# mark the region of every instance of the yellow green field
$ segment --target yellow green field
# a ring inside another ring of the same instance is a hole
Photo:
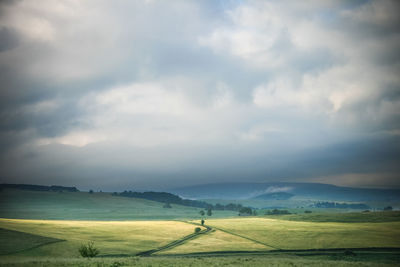
[[[364,223],[344,223],[322,222],[304,222],[283,220],[264,218],[236,218],[234,219],[223,219],[207,220],[207,225],[235,234],[241,235],[280,249],[309,249],[332,248],[353,248],[376,247],[400,247],[400,222]]]
[[[225,251],[260,251],[271,250],[272,248],[250,241],[246,239],[242,238],[217,230],[208,234],[195,239],[191,240],[184,244],[180,246],[175,247],[169,250],[163,251],[157,254],[161,255],[176,254],[181,254],[202,252]]]
[[[33,220],[5,219],[0,219],[0,228],[8,229],[17,231],[66,240],[65,242],[60,242],[43,246],[23,253],[24,255],[35,256],[44,256],[79,257],[78,249],[79,245],[90,240],[95,242],[96,247],[98,247],[102,255],[113,254],[128,254],[132,255],[139,252],[156,248],[194,232],[195,226],[181,222],[175,221],[69,221]]]
[[[207,262],[206,258],[200,259],[190,259],[175,256],[188,255],[209,256],[218,255],[222,258],[213,259],[213,265],[252,266],[263,266],[267,263],[275,262],[277,266],[297,264],[314,265],[339,266],[367,266],[367,263],[382,265],[386,261],[391,264],[400,262],[400,222],[353,223],[292,221],[259,217],[243,217],[241,218],[211,219],[205,221],[209,229],[202,227],[200,234],[194,235],[197,221],[91,221],[0,219],[0,229],[3,229],[3,233],[22,237],[21,242],[25,242],[24,235],[32,234],[32,241],[41,243],[37,247],[27,245],[23,252],[17,244],[14,253],[8,245],[5,255],[0,256],[0,266],[68,266],[76,264],[82,266],[110,266],[115,260],[130,266],[165,266],[166,261],[178,266],[201,266]],[[299,254],[308,254],[310,249],[334,249],[337,248],[347,249],[358,248],[393,248],[388,250],[357,250],[357,257],[343,256],[344,250],[340,252],[328,250],[318,256],[312,254],[300,259],[298,254],[286,250],[304,250]],[[100,251],[99,256],[95,259],[83,261],[78,252],[79,245],[92,240]],[[133,257],[143,252],[153,251],[149,260],[144,257]],[[54,239],[58,242],[45,244],[49,240]],[[156,250],[164,246],[164,250]],[[19,231],[14,233],[7,230]],[[248,257],[249,261],[242,261]],[[101,257],[113,257],[111,259]]]

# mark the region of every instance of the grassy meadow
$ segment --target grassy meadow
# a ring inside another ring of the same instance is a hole
[[[74,257],[79,257],[78,247],[82,244],[92,240],[100,251],[100,255],[134,255],[139,252],[156,248],[183,237],[194,232],[194,225],[176,221],[75,221],[35,220],[5,219],[0,219],[0,228],[38,235],[40,236],[66,240],[19,253],[22,256],[35,256]]]
[[[159,255],[180,254],[203,252],[226,251],[264,251],[274,249],[263,245],[222,231],[217,230],[213,231],[213,232],[196,239],[191,240],[184,244],[180,246],[175,247],[169,250],[163,251],[155,254]]]
[[[347,223],[325,222],[311,222],[293,221],[265,218],[237,218],[233,219],[219,219],[207,220],[207,224],[218,229],[255,240],[278,249],[304,249],[351,248],[374,247],[400,247],[400,222],[364,223]]]
[[[53,220],[162,220],[181,219],[200,218],[199,211],[202,209],[191,207],[171,204],[172,208],[163,208],[164,204],[159,202],[142,199],[113,196],[109,193],[100,193],[98,192],[91,194],[87,192],[45,192],[18,190],[7,189],[0,192],[0,218],[36,219]],[[213,217],[223,217],[236,216],[238,212],[228,211],[213,211]]]
[[[170,208],[163,208],[163,203],[141,199],[112,196],[108,193],[96,193],[90,194],[85,192],[69,193],[5,190],[0,193],[0,266],[208,266],[346,266],[394,266],[400,264],[400,212],[372,212],[328,213],[324,211],[319,213],[264,216],[239,217],[236,211],[214,211],[212,216],[205,216],[205,226],[199,234],[193,234],[200,221],[199,208],[174,205]],[[92,240],[101,253],[93,259],[85,259],[80,256],[77,248]],[[370,251],[355,248],[387,248],[391,249],[374,249]],[[355,254],[345,255],[346,249],[351,249]],[[318,253],[310,251],[310,249],[326,249]],[[283,250],[302,250],[296,252]]]

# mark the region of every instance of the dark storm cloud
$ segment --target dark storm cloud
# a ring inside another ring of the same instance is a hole
[[[0,3],[0,130],[1,182],[9,182],[75,185],[88,188],[95,183],[100,187],[119,190],[132,185],[143,188],[164,188],[168,186],[204,182],[253,180],[315,181],[324,176],[331,183],[342,183],[344,178],[354,175],[353,183],[363,186],[363,175],[368,175],[368,185],[399,186],[400,182],[394,178],[398,173],[400,87],[399,72],[399,4],[395,1],[334,1],[293,3],[270,1],[180,1],[162,2],[154,1],[79,3],[71,1],[34,3],[27,1],[9,1]],[[388,176],[387,180],[379,178],[382,173]]]
[[[1,28],[0,29],[0,53],[7,50],[11,49],[17,46],[18,44],[18,38],[16,34],[11,30],[5,27]]]

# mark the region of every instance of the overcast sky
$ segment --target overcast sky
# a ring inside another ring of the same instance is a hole
[[[318,182],[361,187],[400,187],[400,1],[119,1],[79,1],[32,0],[28,1],[0,1],[0,182],[76,186],[81,189],[112,190],[133,189],[163,189],[177,186],[218,182],[268,182],[273,181]]]

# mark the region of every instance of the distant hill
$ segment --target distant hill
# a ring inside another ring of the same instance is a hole
[[[187,199],[183,199],[176,195],[170,193],[164,192],[143,192],[126,191],[119,193],[115,192],[111,195],[116,196],[136,198],[140,198],[159,202],[169,204],[174,204],[199,208],[218,210],[224,210],[239,211],[243,206],[241,205],[230,203],[226,205],[219,204],[213,205],[209,203],[202,201]]]
[[[259,195],[255,197],[254,198],[254,199],[271,200],[285,200],[289,199],[295,195],[289,193],[283,192],[276,192],[274,193],[268,193]]]
[[[36,191],[55,191],[78,192],[79,190],[75,187],[55,186],[57,185],[47,186],[40,185],[22,184],[0,184],[0,189],[8,188],[15,189],[25,190]]]
[[[68,192],[60,191],[41,191],[23,190],[10,188],[6,188],[0,191],[0,218],[31,219],[73,220],[164,220],[201,218],[199,214],[200,209],[198,208],[172,204],[170,208],[164,208],[164,203],[138,198],[113,196],[109,193]],[[212,217],[218,217],[235,216],[238,212],[214,210]]]
[[[277,182],[273,183],[228,183],[206,184],[175,188],[166,191],[179,195],[184,198],[201,199],[251,199],[265,194],[280,193],[288,193],[303,198],[326,200],[349,201],[387,201],[400,200],[400,189],[376,189],[362,188],[342,187],[328,184],[314,183],[296,183]]]

